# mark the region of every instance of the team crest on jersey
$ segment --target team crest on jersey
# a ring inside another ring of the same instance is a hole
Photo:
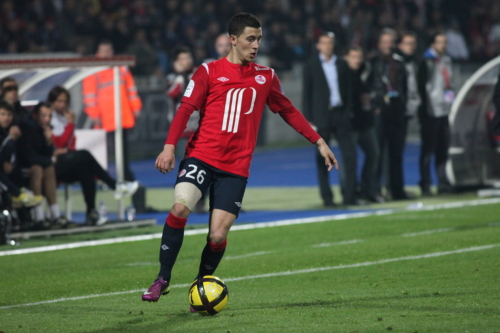
[[[255,67],[255,70],[258,71],[264,70],[268,70],[271,68],[267,67]]]
[[[221,77],[216,80],[218,80],[222,82],[226,82],[230,80],[229,79],[225,77]]]
[[[266,81],[265,77],[262,75],[259,75],[255,76],[255,78],[256,82],[260,84],[264,84]]]
[[[181,177],[185,175],[186,173],[186,169],[183,169],[179,172],[178,177]]]

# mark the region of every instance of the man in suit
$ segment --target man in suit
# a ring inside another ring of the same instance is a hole
[[[348,205],[353,205],[361,203],[356,199],[356,147],[354,143],[348,111],[345,107],[347,99],[347,86],[349,70],[343,59],[338,58],[334,55],[335,35],[329,32],[321,35],[316,45],[318,53],[312,56],[304,66],[303,99],[303,113],[310,123],[327,142],[334,135],[340,147],[342,158],[342,186],[343,204]],[[317,158],[317,169],[321,196],[325,206],[334,206],[333,194],[329,184],[328,173],[324,165],[324,160],[318,153]]]

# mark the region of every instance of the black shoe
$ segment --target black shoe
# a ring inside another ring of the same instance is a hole
[[[51,227],[50,222],[44,219],[45,220],[42,220],[34,222],[33,226],[33,230],[38,231],[47,230]]]
[[[427,188],[421,188],[421,196],[425,197],[429,197],[433,196],[433,194],[430,189],[431,188],[425,187]]]
[[[380,194],[376,194],[372,196],[367,196],[367,200],[373,203],[384,203],[386,202],[386,198]]]
[[[69,221],[66,217],[62,216],[59,217],[54,219],[53,218],[50,222],[50,228],[53,229],[60,229],[68,227]]]
[[[343,203],[348,206],[365,206],[369,204],[367,200],[361,199],[359,198],[352,201],[347,202]]]
[[[333,208],[338,206],[332,201],[327,201],[323,203],[323,204],[324,207]]]

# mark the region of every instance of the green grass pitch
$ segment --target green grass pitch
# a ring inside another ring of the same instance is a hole
[[[0,332],[312,332],[500,332],[500,204],[480,206],[430,211],[415,211],[327,222],[236,231],[230,233],[225,257],[215,275],[226,280],[230,295],[228,307],[215,317],[204,317],[189,313],[187,297],[188,286],[197,272],[200,254],[205,242],[205,235],[185,236],[183,247],[174,270],[171,293],[156,303],[141,302],[141,291],[149,286],[157,273],[159,240],[142,241],[21,255],[0,256]],[[82,299],[13,307],[9,306],[75,297]],[[98,297],[83,298],[87,295],[102,295]],[[475,248],[487,245],[495,245],[488,248]]]

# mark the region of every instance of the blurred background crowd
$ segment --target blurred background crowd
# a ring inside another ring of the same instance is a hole
[[[448,54],[456,61],[466,60],[483,61],[490,59],[500,52],[500,2],[493,0],[341,0],[337,1],[321,0],[222,0],[218,1],[196,0],[28,0],[19,1],[3,0],[0,9],[0,53],[8,54],[69,51],[85,55],[93,54],[99,41],[106,38],[111,41],[117,54],[135,54],[138,58],[137,66],[132,69],[134,75],[164,75],[172,70],[172,51],[181,46],[189,47],[193,53],[195,65],[199,65],[207,58],[215,58],[214,41],[219,34],[226,31],[225,24],[235,12],[246,11],[256,14],[264,25],[264,39],[260,53],[269,56],[271,67],[286,70],[292,67],[293,62],[306,60],[315,47],[315,42],[322,31],[332,31],[336,34],[337,49],[341,54],[349,44],[360,45],[367,54],[375,48],[380,30],[388,26],[399,32],[411,30],[417,33],[419,49],[417,54],[422,54],[430,36],[434,31],[445,31],[448,38]]]

